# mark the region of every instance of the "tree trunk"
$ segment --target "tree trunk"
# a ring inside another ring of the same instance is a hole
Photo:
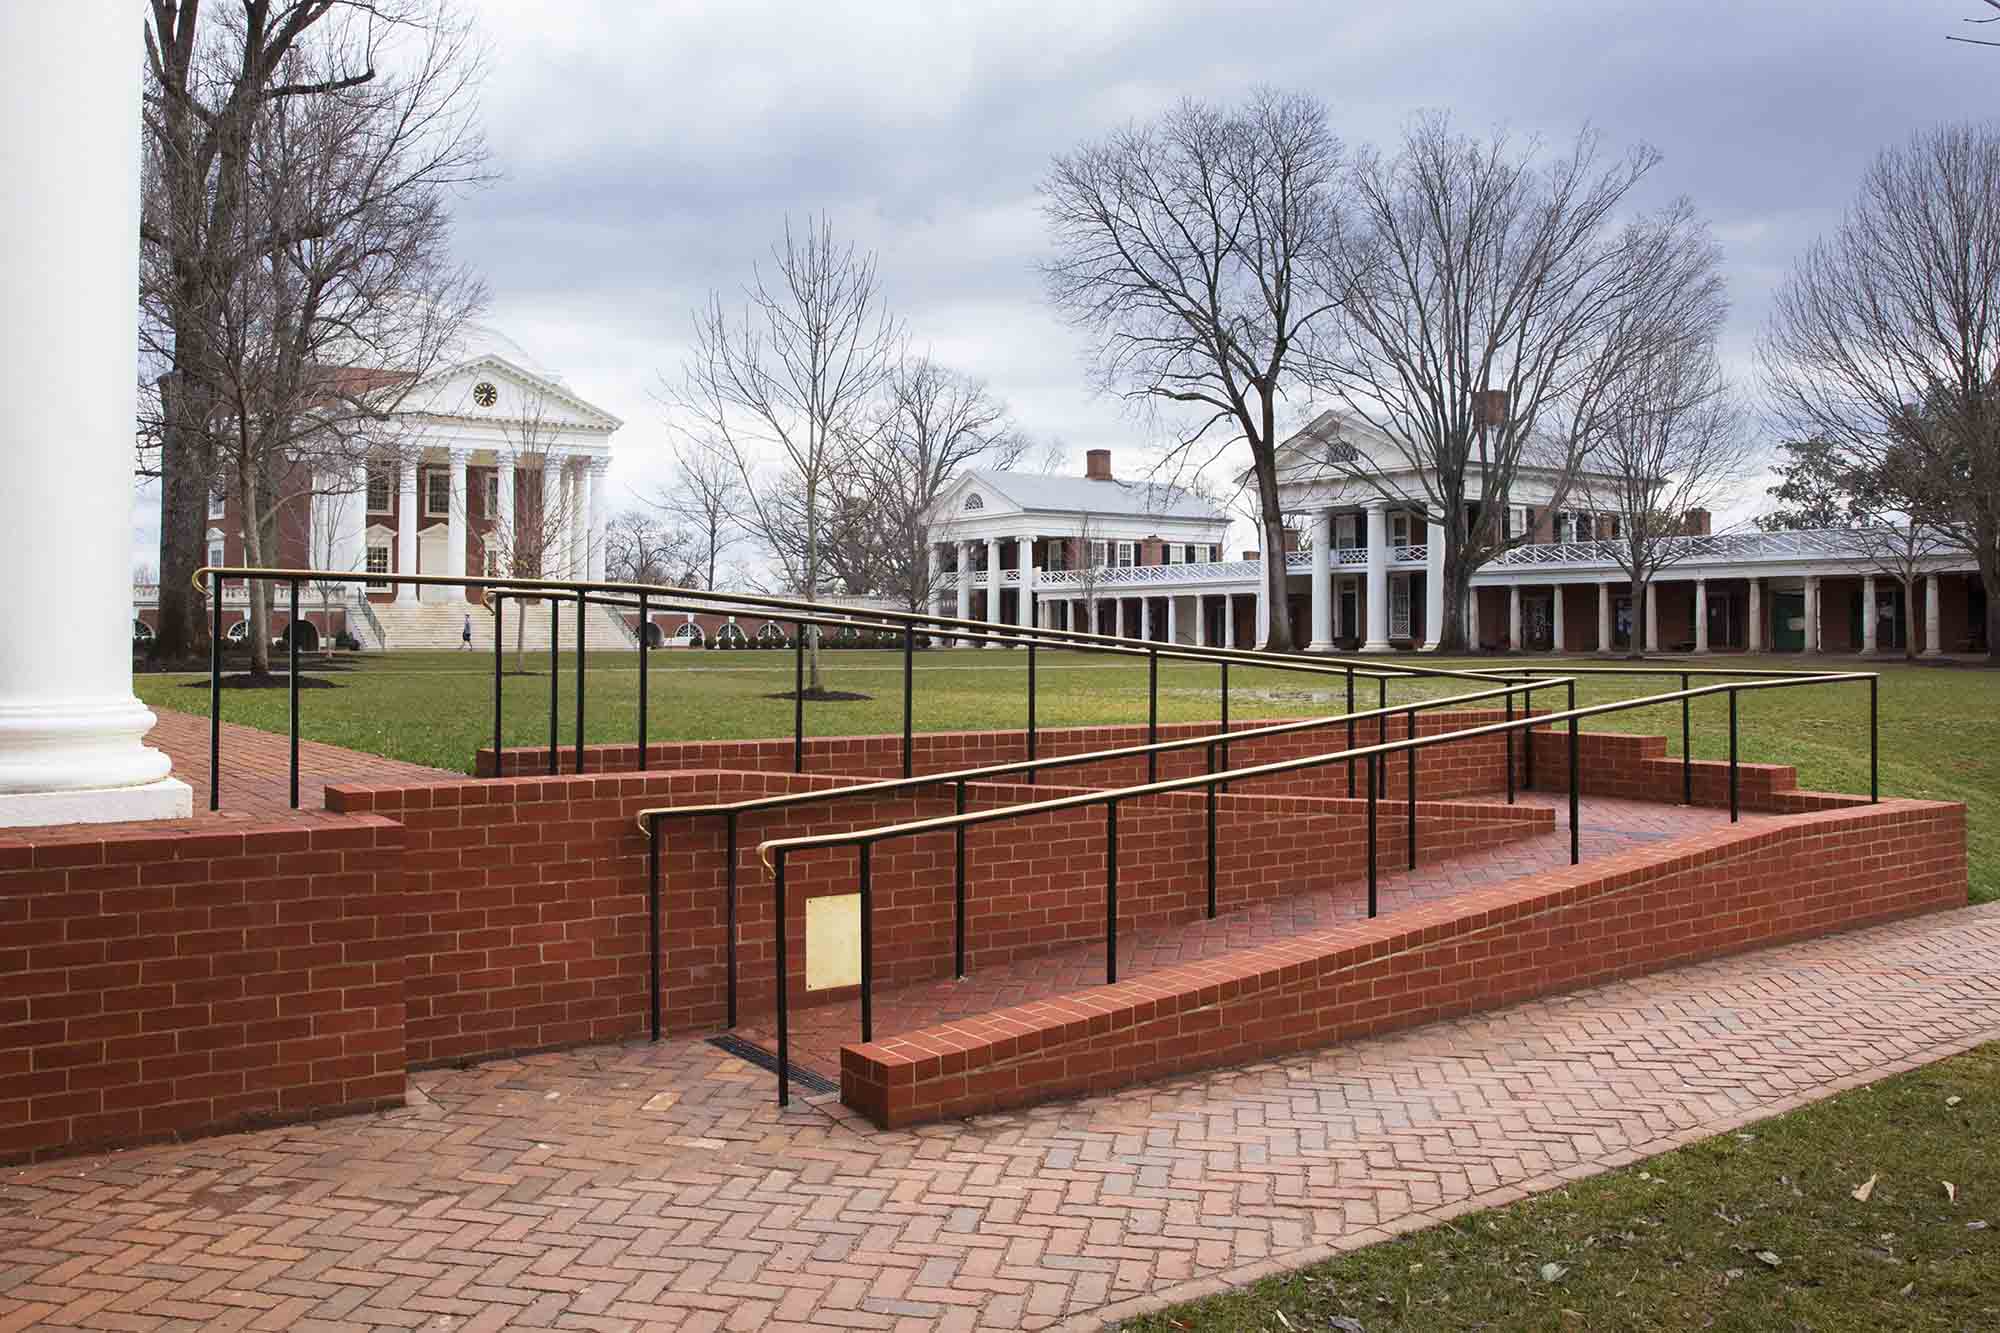
[[[2000,554],[1990,540],[1984,543],[1978,559],[1979,571],[1986,597],[1986,626],[1987,658],[1990,665],[2000,666]]]
[[[207,657],[210,609],[205,598],[195,594],[191,579],[207,559],[206,526],[212,466],[199,441],[179,428],[183,404],[175,376],[163,376],[159,385],[162,398],[161,494],[157,628],[151,654],[157,662],[166,665],[196,662]]]
[[[1295,651],[1289,615],[1287,583],[1288,573],[1282,517],[1267,513],[1264,521],[1263,556],[1262,574],[1269,613],[1267,633],[1263,648],[1267,652],[1289,653]]]
[[[1445,534],[1445,547],[1441,563],[1443,604],[1438,651],[1442,654],[1465,654],[1479,651],[1479,644],[1470,641],[1467,609],[1473,594],[1470,585],[1470,571],[1465,569],[1461,553],[1465,546],[1459,523],[1447,521],[1442,524]],[[1454,502],[1456,511],[1462,515],[1463,504]]]
[[[1629,582],[1632,600],[1632,623],[1629,631],[1626,657],[1630,660],[1640,660],[1644,655],[1646,646],[1645,633],[1646,618],[1645,614],[1647,591],[1650,581],[1634,577]]]
[[[806,539],[804,600],[810,602],[816,600],[818,568],[818,527],[816,519],[816,503],[817,485],[815,481],[807,483],[805,501]],[[824,690],[820,657],[820,634],[818,625],[803,627],[801,632],[809,632],[808,645],[808,678],[806,687],[809,693],[818,694]]]
[[[516,637],[516,655],[515,674],[520,675],[525,673],[525,622],[527,614],[526,602],[518,598],[514,599],[517,610]]]
[[[255,579],[248,582],[249,601],[246,639],[250,657],[250,674],[267,678],[270,674],[270,618],[273,589],[267,580]],[[245,564],[250,567],[267,566],[266,549],[267,523],[261,519],[266,507],[262,488],[256,476],[245,477],[239,489]]]

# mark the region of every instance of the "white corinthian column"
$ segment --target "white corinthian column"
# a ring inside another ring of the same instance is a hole
[[[156,719],[134,696],[131,681],[131,434],[135,411],[139,192],[139,65],[132,55],[141,13],[127,0],[72,0],[69,4],[0,4],[0,162],[10,194],[0,217],[0,572],[0,827],[169,818],[190,814],[191,790],[170,776],[171,760],[141,743]]]

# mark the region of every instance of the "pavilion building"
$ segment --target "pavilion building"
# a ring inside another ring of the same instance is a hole
[[[1279,494],[1287,512],[1304,518],[1304,549],[1276,552],[1288,569],[1283,608],[1268,604],[1259,550],[1226,559],[1227,514],[1184,490],[1116,482],[1107,450],[1093,450],[1083,479],[968,472],[942,495],[931,516],[932,610],[966,619],[1087,630],[1190,645],[1245,646],[1261,642],[1273,611],[1288,616],[1295,642],[1313,651],[1374,653],[1436,649],[1442,629],[1443,528],[1426,520],[1425,485],[1391,443],[1366,426],[1328,411],[1279,446]],[[1985,650],[1985,592],[1969,555],[1941,549],[1918,563],[1919,595],[1906,607],[1901,586],[1876,546],[1846,530],[1713,533],[1707,513],[1692,511],[1639,609],[1619,560],[1620,515],[1558,505],[1561,477],[1552,471],[1522,466],[1504,503],[1503,530],[1519,542],[1474,572],[1468,637],[1480,650],[1564,653],[1626,652],[1636,636],[1643,652],[1773,651],[1901,654],[1909,644],[1925,655]],[[1344,466],[1325,466],[1328,447],[1343,449]],[[1474,513],[1486,497],[1466,497]]]

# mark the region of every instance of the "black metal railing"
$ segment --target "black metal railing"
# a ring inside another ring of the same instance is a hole
[[[1870,801],[1879,801],[1876,673],[1830,673],[1772,679],[1737,681],[1465,727],[1454,731],[1385,741],[1367,746],[1108,790],[1095,791],[860,830],[772,839],[758,845],[759,856],[770,871],[773,885],[778,1105],[789,1101],[789,989],[785,882],[787,857],[809,850],[854,846],[859,866],[867,867],[876,843],[1101,805],[1105,808],[1105,984],[1117,982],[1118,805],[1145,797],[1197,790],[1212,792],[1220,785],[1358,760],[1367,764],[1367,913],[1372,919],[1378,912],[1378,777],[1390,756],[1403,752],[1413,775],[1419,750],[1563,724],[1567,729],[1567,790],[1571,864],[1579,864],[1581,769],[1579,723],[1585,718],[1657,706],[1668,702],[1727,694],[1729,701],[1729,803],[1731,823],[1740,820],[1737,696],[1740,692],[1818,684],[1867,682],[1870,698]],[[861,1041],[872,1041],[872,902],[864,879],[861,897]],[[1216,857],[1214,819],[1208,823],[1208,857]]]
[[[1030,786],[1046,770],[1146,759],[1149,781],[1156,779],[1158,756],[1204,748],[1209,771],[1215,772],[1230,746],[1372,720],[1380,725],[1392,718],[1404,719],[1414,736],[1419,712],[1446,709],[1497,698],[1532,697],[1537,690],[1565,687],[1566,681],[1553,679],[1510,684],[1349,715],[1333,715],[1135,745],[1024,759],[921,776],[858,782],[836,788],[747,798],[739,801],[641,809],[634,817],[642,831],[657,844],[667,821],[720,817],[725,825],[726,1016],[730,1028],[738,1022],[738,973],[736,927],[739,903],[737,865],[741,819],[755,814],[843,800],[895,795],[948,785],[953,788],[956,811],[964,812],[967,786],[1021,774]],[[954,843],[954,977],[964,978],[966,858],[962,827]],[[1209,814],[1211,846],[1207,864],[1207,915],[1216,915],[1216,865],[1212,841],[1215,814],[1212,789]],[[1413,763],[1408,788],[1410,858],[1415,866],[1417,782]],[[657,903],[661,891],[655,862],[649,872],[649,899]]]
[[[914,658],[918,636],[1024,647],[1028,656],[1027,744],[1032,755],[1037,744],[1037,648],[1056,647],[1087,653],[1146,657],[1148,664],[1148,740],[1157,740],[1159,720],[1158,661],[1197,661],[1221,667],[1221,707],[1227,718],[1230,664],[1327,677],[1344,676],[1351,705],[1354,677],[1375,677],[1382,692],[1389,678],[1457,679],[1490,682],[1504,678],[1485,672],[1172,644],[1065,630],[1005,625],[887,609],[860,610],[795,599],[619,582],[209,566],[195,572],[195,584],[210,600],[212,623],[210,667],[210,810],[221,808],[223,581],[270,581],[288,588],[294,610],[304,584],[478,588],[495,616],[494,721],[495,777],[505,774],[502,611],[508,599],[551,603],[548,773],[560,769],[560,609],[564,602],[575,603],[577,674],[574,704],[574,772],[586,773],[587,616],[590,605],[641,613],[639,642],[638,763],[642,771],[648,763],[648,676],[651,614],[705,614],[718,607],[752,607],[791,627],[794,659],[793,768],[805,771],[805,660],[809,630],[816,635],[831,626],[900,634],[903,657],[903,762],[905,774],[913,774]],[[286,630],[291,647],[288,682],[291,806],[298,807],[300,707],[296,656],[297,630]]]

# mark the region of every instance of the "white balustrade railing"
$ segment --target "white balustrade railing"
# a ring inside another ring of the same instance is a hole
[[[1665,540],[1659,566],[1764,562],[1797,559],[1869,560],[1885,539],[1849,530],[1836,529],[1777,532],[1740,532],[1672,538]],[[1485,570],[1513,570],[1558,567],[1616,567],[1627,545],[1619,540],[1530,544],[1515,547],[1486,563]]]

